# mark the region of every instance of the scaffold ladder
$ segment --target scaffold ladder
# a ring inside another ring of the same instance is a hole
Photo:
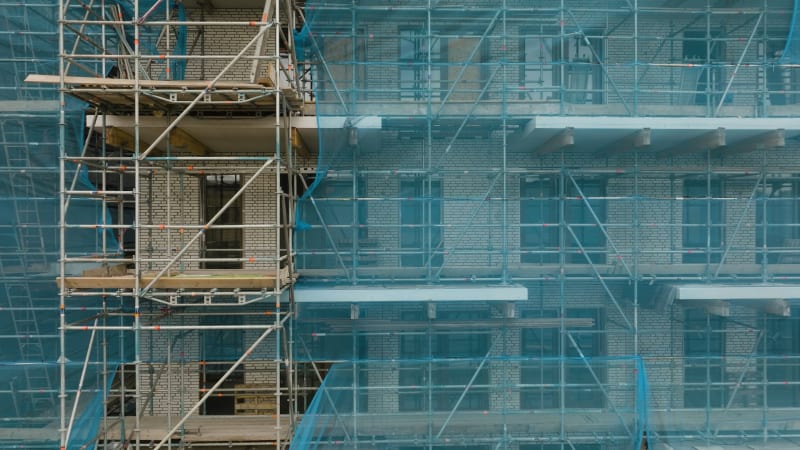
[[[0,15],[0,30],[6,30],[2,34],[7,35],[7,49],[14,72],[13,79],[15,83],[16,94],[19,99],[25,98],[31,100],[42,100],[43,91],[40,89],[24,90],[24,83],[20,83],[29,73],[40,73],[39,62],[36,57],[33,37],[36,33],[31,32],[30,13],[29,8],[23,4],[16,7],[3,8],[4,14]],[[31,93],[36,93],[36,98],[30,98]]]
[[[8,194],[11,200],[8,204],[13,208],[11,225],[0,229],[1,254],[0,259],[0,276],[3,284],[14,332],[17,337],[21,361],[32,364],[24,366],[24,385],[29,394],[35,411],[51,410],[56,404],[50,376],[46,368],[41,365],[46,359],[40,328],[30,284],[32,275],[47,271],[47,263],[44,238],[41,227],[41,219],[33,175],[29,172],[31,167],[29,138],[24,121],[20,119],[0,120],[0,137],[2,141],[4,164],[8,170]]]
[[[44,363],[46,359],[36,313],[34,309],[32,295],[29,284],[25,280],[20,281],[6,281],[4,285],[7,302],[15,333],[18,337],[18,341],[21,359],[25,363]],[[55,396],[50,375],[46,368],[40,365],[24,365],[25,382],[24,383],[30,395],[32,405],[35,411],[45,411],[52,410],[55,406]]]

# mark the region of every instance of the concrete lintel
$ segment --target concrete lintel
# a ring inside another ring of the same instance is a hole
[[[379,286],[329,287],[317,287],[297,286],[294,291],[295,301],[299,303],[343,303],[396,302],[449,302],[502,301],[520,301],[527,300],[528,296],[527,288],[520,286],[512,285],[510,286],[466,286],[462,287],[438,286],[383,287]]]

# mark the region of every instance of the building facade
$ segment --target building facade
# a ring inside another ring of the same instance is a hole
[[[58,88],[61,111],[69,111],[67,98],[81,99],[77,145],[69,139],[72,121],[60,119],[59,207],[50,217],[62,245],[49,261],[57,266],[61,321],[50,325],[61,347],[44,366],[51,387],[9,388],[9,398],[40,405],[17,413],[59,422],[40,431],[43,444],[154,447],[177,446],[430,449],[792,448],[798,436],[800,328],[795,308],[800,270],[797,51],[792,1],[482,1],[169,2],[141,1],[63,6],[58,15],[61,60],[57,71],[37,70],[27,86]],[[6,276],[9,303],[17,279]]]

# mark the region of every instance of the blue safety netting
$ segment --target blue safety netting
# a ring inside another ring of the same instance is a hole
[[[779,62],[782,64],[796,64],[800,63],[800,33],[797,29],[800,24],[800,5],[798,1],[793,1],[793,8],[788,36],[786,39],[786,44],[780,56]]]
[[[123,358],[124,348],[111,346],[106,353],[100,351],[100,338],[91,341],[90,333],[69,333],[63,353],[60,348],[59,292],[55,282],[60,254],[59,158],[63,149],[67,189],[95,191],[89,170],[68,158],[82,154],[85,134],[84,104],[67,99],[61,117],[58,90],[52,86],[28,84],[23,81],[28,74],[58,74],[58,1],[48,1],[5,3],[0,6],[0,331],[0,425],[0,448],[57,448],[59,444],[60,390],[62,375],[66,388],[66,410],[74,423],[68,449],[91,448],[103,413],[103,394],[107,392],[116,371],[116,362]],[[118,245],[114,235],[86,226],[111,220],[99,201],[75,197],[65,212],[66,222],[70,225],[64,232],[67,253],[73,256],[97,255],[105,242],[110,254],[116,254]],[[100,310],[100,299],[83,297],[69,299],[62,311],[67,322],[87,319]],[[117,333],[110,331],[103,339],[117,339]],[[87,353],[90,363],[83,369]]]
[[[641,361],[636,358],[497,358],[467,359],[449,358],[445,359],[389,361],[361,361],[334,365],[317,391],[292,440],[291,449],[336,449],[372,446],[379,448],[513,448],[517,445],[548,444],[559,446],[602,445],[606,448],[640,450],[647,430],[647,382]],[[606,382],[591,386],[587,383],[553,384],[541,378],[562,372],[573,374],[577,371],[607,378]],[[515,371],[536,374],[522,379],[513,375]]]

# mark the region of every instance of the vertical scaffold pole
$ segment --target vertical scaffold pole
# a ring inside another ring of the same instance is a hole
[[[141,423],[142,407],[140,403],[141,387],[141,343],[140,292],[142,271],[141,260],[141,236],[140,232],[141,214],[141,207],[140,178],[141,174],[140,143],[140,93],[141,61],[139,7],[139,0],[134,0],[134,13],[133,17],[134,37],[134,173],[134,222],[133,226],[135,238],[134,259],[134,359],[135,392],[134,396],[136,413],[135,420],[134,437],[136,450],[141,448]]]
[[[275,81],[275,138],[274,147],[275,169],[275,221],[274,236],[275,240],[274,251],[275,281],[273,292],[275,299],[275,363],[276,423],[275,427],[276,433],[276,449],[281,450],[282,444],[281,411],[280,407],[281,401],[281,356],[280,347],[282,326],[281,313],[281,278],[280,239],[282,230],[280,226],[281,222],[281,202],[282,198],[280,178],[282,169],[281,152],[281,118],[282,111],[281,104],[282,100],[280,88],[281,65],[280,54],[281,23],[280,6],[281,2],[276,0],[274,4],[274,51],[275,59],[273,76]],[[293,29],[288,29],[287,33],[292,33]],[[289,268],[289,275],[291,278],[291,268]]]
[[[64,30],[64,22],[66,15],[64,0],[59,0],[58,22],[59,74],[59,116],[58,120],[59,144],[59,272],[62,282],[59,289],[59,334],[60,356],[58,361],[60,382],[59,391],[59,431],[60,449],[65,450],[67,446],[66,433],[66,344],[65,328],[66,324],[65,311],[66,288],[63,282],[66,273],[65,260],[65,231],[66,227],[65,192],[66,125],[65,118],[65,91]]]

